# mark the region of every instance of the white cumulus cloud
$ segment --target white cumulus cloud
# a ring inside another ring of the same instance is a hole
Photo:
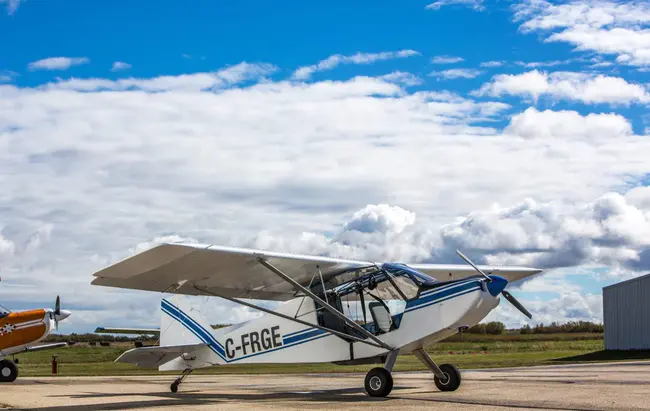
[[[440,71],[432,71],[428,76],[435,77],[441,79],[455,79],[460,78],[469,79],[474,78],[482,74],[482,70],[475,69],[460,68],[456,69],[451,69]]]
[[[503,66],[505,64],[503,61],[499,61],[493,60],[494,61],[489,61],[480,63],[480,67],[490,68],[499,67]]]
[[[471,8],[476,11],[481,11],[485,10],[484,1],[482,0],[438,0],[429,4],[425,7],[426,9],[437,10],[441,9],[443,7],[453,5],[458,5]]]
[[[131,64],[123,62],[117,61],[115,62],[114,62],[112,66],[111,71],[118,71],[130,69],[132,66]]]
[[[83,79],[73,78],[65,80],[61,80],[43,85],[41,88],[56,90],[94,91],[109,90],[141,90],[149,92],[173,91],[186,91],[215,90],[220,89],[249,80],[258,80],[275,72],[278,68],[269,64],[251,64],[243,62],[238,64],[212,72],[195,73],[173,76],[162,76],[150,78],[125,78],[114,80],[99,78],[91,78]]]
[[[597,103],[605,104],[626,105],[633,103],[646,103],[650,101],[650,94],[644,85],[630,83],[623,78],[607,76],[600,74],[569,72],[556,72],[550,73],[534,70],[520,74],[501,74],[494,76],[490,82],[486,83],[478,90],[472,93],[476,95],[486,95],[493,96],[512,95],[535,99],[546,96],[553,100],[569,100],[592,104]]]
[[[441,55],[439,56],[435,56],[431,59],[431,63],[434,64],[451,64],[460,62],[464,61],[464,59],[460,57],[450,56],[445,55]]]
[[[66,70],[73,66],[85,64],[89,63],[90,60],[86,57],[51,57],[32,62],[28,64],[28,68],[30,71],[41,70]]]
[[[417,85],[422,84],[422,80],[416,76],[411,73],[399,71],[396,71],[379,77],[384,80],[389,82],[393,82],[398,84],[402,84],[406,86],[413,86]]]
[[[515,21],[521,22],[520,29],[524,32],[539,32],[546,36],[546,42],[562,42],[574,45],[578,51],[587,51],[616,56],[619,63],[641,66],[650,65],[650,3],[643,1],[633,1],[625,2],[580,0],[561,3],[554,3],[543,0],[528,0],[514,5]]]
[[[0,70],[0,84],[4,83],[8,83],[13,81],[17,75],[15,72],[7,70]]]
[[[537,138],[552,139],[557,138],[595,140],[600,138],[604,139],[631,136],[633,133],[631,124],[626,118],[618,114],[608,113],[599,114],[591,113],[585,116],[573,111],[555,111],[549,110],[539,111],[532,107],[512,117],[509,125],[503,130],[507,134],[527,138]]]
[[[418,51],[408,50],[373,53],[357,53],[353,55],[347,55],[335,54],[325,59],[314,65],[306,66],[298,68],[293,74],[294,79],[304,80],[309,79],[313,73],[334,69],[336,67],[343,64],[370,64],[379,61],[410,57],[420,55]]]

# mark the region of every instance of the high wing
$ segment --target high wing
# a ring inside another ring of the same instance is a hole
[[[200,343],[195,344],[172,346],[165,346],[145,347],[132,349],[125,352],[114,361],[117,362],[130,363],[145,368],[156,368],[182,355],[190,353],[198,349],[206,346],[206,344]]]
[[[321,275],[327,288],[352,279],[365,269],[374,269],[382,264],[369,261],[362,261],[283,253],[191,243],[165,243],[105,268],[93,274],[96,278],[92,281],[93,285],[192,295],[215,295],[228,297],[286,301],[295,297],[297,292],[293,285],[273,273],[258,260],[263,259],[306,288],[310,283],[319,284]],[[476,271],[469,265],[408,264],[413,268],[442,281],[476,275]],[[513,282],[541,271],[533,268],[479,266],[484,272],[498,274]]]
[[[468,265],[428,264],[408,264],[409,267],[435,278],[440,281],[456,280],[471,276],[477,275],[477,271]],[[505,278],[510,282],[514,282],[538,273],[542,272],[542,270],[533,268],[510,266],[495,266],[477,265],[481,270],[487,274],[491,274],[498,275]]]
[[[158,246],[124,260],[95,273],[92,284],[113,287],[192,295],[223,295],[229,297],[285,301],[294,298],[296,290],[292,286],[260,264],[257,259],[263,258],[301,284],[308,285],[314,276],[319,277],[319,268],[325,282],[340,274],[356,268],[371,267],[375,265],[371,262],[358,261],[270,252],[256,250],[189,243],[166,243]],[[204,289],[209,292],[198,291],[194,286]]]

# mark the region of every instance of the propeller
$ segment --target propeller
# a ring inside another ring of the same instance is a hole
[[[507,301],[508,301],[528,318],[532,320],[532,315],[514,296],[504,289],[507,284],[507,279],[497,276],[489,276],[485,273],[460,251],[456,250],[457,254],[478,272],[485,277],[488,284],[488,290],[494,297],[499,293],[501,293]]]
[[[64,319],[71,315],[71,312],[66,310],[61,310],[60,305],[60,296],[57,296],[53,313],[56,331],[58,331],[58,325],[59,321]]]
[[[502,290],[502,294],[506,299],[521,312],[530,319],[532,319],[532,315],[514,296],[507,291],[506,290]]]
[[[55,328],[58,332],[58,324],[60,313],[60,297],[58,294],[56,300],[55,305],[54,316],[55,324]]]

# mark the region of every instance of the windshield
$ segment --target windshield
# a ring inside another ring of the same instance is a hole
[[[382,266],[383,269],[387,271],[394,276],[406,275],[414,281],[419,284],[429,284],[434,283],[439,281],[434,278],[429,276],[403,264],[395,263],[384,263]]]
[[[0,305],[0,318],[2,318],[8,316],[11,312],[11,311],[5,308]]]
[[[341,286],[334,288],[333,292],[341,297],[346,296],[350,298],[356,299],[360,298],[360,291],[385,301],[392,300],[401,300],[405,301],[416,297],[419,291],[418,282],[410,272],[402,271],[385,266],[381,269],[364,275],[357,279],[341,285]]]

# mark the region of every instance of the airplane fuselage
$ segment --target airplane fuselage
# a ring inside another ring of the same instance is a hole
[[[359,341],[349,341],[317,327],[311,327],[271,315],[267,315],[255,320],[214,331],[191,313],[189,307],[163,300],[161,330],[166,330],[161,336],[161,345],[173,344],[202,343],[206,346],[160,366],[160,370],[179,370],[229,364],[254,363],[346,362],[386,355],[389,350]],[[417,297],[407,302],[402,312],[393,317],[399,323],[398,328],[378,335],[381,340],[404,353],[429,345],[458,333],[459,327],[476,325],[499,304],[499,297],[491,294],[483,281],[476,279],[467,279],[422,292]],[[276,312],[317,325],[318,320],[314,301],[308,297],[301,297],[286,302],[279,307]]]
[[[0,359],[8,355],[23,351],[45,339],[54,327],[54,322],[51,310],[43,309],[37,309],[18,312],[13,312],[0,319]]]

